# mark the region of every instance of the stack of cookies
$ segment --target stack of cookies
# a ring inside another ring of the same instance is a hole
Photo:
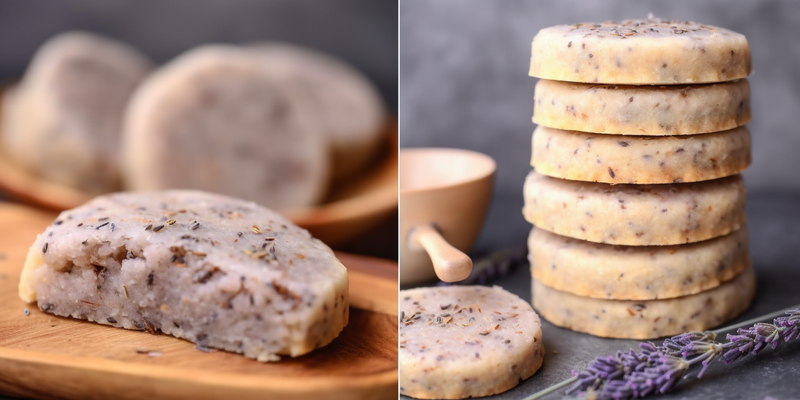
[[[525,181],[523,215],[535,226],[528,240],[533,282],[533,304],[542,317],[559,326],[604,337],[645,339],[707,329],[738,315],[749,306],[755,292],[755,276],[749,261],[745,216],[745,188],[740,174],[750,163],[750,133],[744,125],[751,119],[749,86],[746,78],[752,68],[750,50],[745,36],[716,26],[653,19],[557,26],[541,30],[533,40],[530,75],[541,79],[535,88],[533,121],[539,125],[533,133],[532,171]]]

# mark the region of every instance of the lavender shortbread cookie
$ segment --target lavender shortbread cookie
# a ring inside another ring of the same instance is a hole
[[[756,278],[752,267],[748,266],[742,273],[732,280],[710,290],[687,296],[669,299],[644,301],[605,300],[578,296],[553,289],[534,279],[532,283],[533,305],[543,318],[557,326],[602,337],[633,339],[652,339],[692,331],[705,331],[737,316],[749,307],[755,294]]]
[[[626,135],[647,135],[656,136],[693,134],[715,132],[732,129],[745,124],[751,120],[750,89],[746,78],[732,82],[704,85],[643,86],[606,85],[539,80],[535,89],[533,123],[553,128],[589,132]]]
[[[277,361],[280,355],[299,356],[330,343],[347,323],[349,315],[348,279],[346,270],[327,246],[277,213],[250,202],[204,192],[174,190],[170,191],[121,193],[98,197],[81,207],[63,212],[36,240],[29,251],[19,286],[20,297],[27,302],[37,301],[40,310],[57,315],[83,319],[122,328],[163,333],[190,340],[202,348],[210,347],[243,354],[260,361]]]
[[[672,298],[694,294],[717,287],[740,273],[749,262],[747,230],[743,228],[722,237],[690,244],[666,246],[625,246],[600,244],[553,234],[542,229],[532,229],[528,242],[532,276],[545,285],[557,290],[585,297],[619,300],[648,300]]]
[[[3,99],[2,124],[0,131],[0,142],[7,156],[21,167],[49,181],[75,188],[88,193],[97,194],[120,189],[120,146],[123,114],[129,98],[141,81],[150,73],[152,65],[145,55],[121,42],[86,32],[65,32],[49,40],[37,51],[20,83],[7,91]]]
[[[400,350],[399,354],[400,394],[422,399],[457,399],[486,396],[503,392],[513,387],[536,372],[542,364],[544,352],[540,319],[527,302],[499,287],[462,286],[411,289],[400,292]]]
[[[738,175],[711,181],[670,185],[612,185],[601,183],[572,181],[553,178],[532,171],[527,177],[524,186],[524,203],[523,214],[527,221],[542,229],[561,235],[598,243],[639,246],[670,245],[697,242],[725,235],[743,226],[745,221],[745,187],[742,178]]]
[[[619,22],[585,23],[554,26],[540,30],[533,40],[529,75],[545,79],[576,82],[644,85],[651,84],[692,84],[730,81],[747,77],[751,71],[751,51],[744,35],[723,28],[689,22],[651,18],[644,20],[627,20]]]
[[[533,132],[531,165],[540,173],[554,177],[572,180],[618,184],[658,184],[705,181],[733,175],[744,171],[751,163],[751,143],[749,130],[744,126],[727,131],[695,135],[669,136],[621,136],[562,130],[540,126]]]

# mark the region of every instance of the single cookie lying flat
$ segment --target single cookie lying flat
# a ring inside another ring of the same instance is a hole
[[[45,43],[34,56],[21,82],[4,97],[0,140],[6,154],[23,168],[48,180],[95,194],[118,189],[120,184],[119,146],[123,113],[129,97],[140,82],[151,71],[151,63],[144,55],[123,43],[92,34],[80,32],[68,32],[56,36]]]
[[[540,319],[527,302],[499,287],[460,286],[411,289],[400,292],[400,351],[399,356],[400,394],[423,399],[439,398],[448,399],[487,396],[508,390],[535,373],[543,363],[544,351]]]
[[[745,187],[740,175],[712,181],[674,185],[610,185],[602,183],[580,182],[551,178],[533,171],[527,176],[524,186],[524,204],[523,213],[527,221],[542,229],[568,237],[600,243],[641,246],[692,243],[725,235],[743,226],[745,221]]]
[[[367,78],[354,68],[331,56],[309,49],[282,43],[265,43],[254,46],[272,68],[279,68],[286,73],[290,83],[297,86],[297,91],[314,109],[313,117],[329,137],[333,153],[333,177],[338,178],[348,178],[364,169],[374,157],[382,144],[383,132],[386,117],[384,107],[379,93]]]
[[[557,235],[541,229],[533,229],[528,240],[532,276],[544,285],[560,291],[586,297],[619,300],[645,300],[664,299],[690,295],[716,287],[740,273],[749,263],[747,230],[743,228],[724,236],[692,244],[665,246],[624,246],[599,244]]]
[[[748,266],[742,273],[732,280],[713,289],[689,296],[661,300],[637,301],[604,300],[582,297],[552,289],[534,279],[532,285],[534,307],[547,320],[557,326],[602,337],[634,339],[649,339],[673,335],[690,331],[702,331],[716,326],[737,316],[749,306],[755,294],[755,274],[752,267]]]
[[[61,213],[56,221],[39,236],[29,251],[19,286],[21,298],[27,302],[37,301],[40,310],[61,316],[70,316],[128,329],[159,331],[197,343],[199,348],[214,347],[264,361],[278,360],[278,355],[300,356],[331,342],[345,326],[349,317],[347,271],[328,247],[278,214],[255,204],[228,197],[196,191],[165,191],[157,192],[122,193],[99,197],[80,207]]]
[[[533,132],[531,164],[538,172],[549,176],[572,180],[618,184],[655,184],[704,181],[734,175],[745,170],[751,163],[750,134],[746,126],[727,131],[697,135],[671,136],[621,136],[562,130],[540,126]]]
[[[554,26],[540,30],[533,40],[529,75],[545,79],[576,82],[644,85],[651,84],[679,84],[723,82],[747,77],[751,71],[751,52],[745,36],[726,29],[689,22],[654,19],[614,22],[592,23]]]
[[[628,135],[679,135],[716,132],[735,128],[751,121],[750,89],[746,78],[737,81],[710,85],[650,86],[646,87],[586,84],[545,80],[539,80],[535,89],[533,122],[547,127],[588,132]]]
[[[231,46],[209,45],[199,47],[180,56],[149,77],[135,93],[126,113],[124,137],[124,156],[126,184],[133,190],[155,190],[176,188],[205,190],[243,198],[276,209],[303,207],[320,201],[326,193],[330,169],[328,139],[313,122],[313,113],[285,81],[284,75],[264,63],[250,50]]]

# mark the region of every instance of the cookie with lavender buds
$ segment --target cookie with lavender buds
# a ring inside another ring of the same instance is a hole
[[[36,240],[29,251],[19,285],[20,297],[27,302],[37,302],[40,310],[60,316],[79,318],[117,327],[171,335],[193,341],[200,348],[218,348],[263,361],[278,360],[280,355],[299,356],[330,343],[346,325],[349,316],[347,271],[327,246],[277,213],[250,202],[198,191],[173,190],[158,192],[128,192],[98,197],[82,206],[62,213]]]
[[[744,35],[722,28],[692,22],[665,20],[651,17],[643,20],[625,20],[620,22],[586,23],[554,26],[540,30],[533,39],[529,75],[544,79],[575,82],[646,85],[651,84],[691,84],[729,81],[747,77],[751,71],[751,51]]]
[[[624,246],[599,244],[557,235],[541,229],[532,229],[528,242],[532,276],[543,284],[554,289],[586,297],[615,300],[648,300],[672,298],[694,294],[717,287],[740,273],[749,263],[747,230],[743,228],[722,237],[690,244],[666,246]]]
[[[710,85],[633,86],[587,84],[546,80],[539,80],[535,89],[533,123],[552,128],[609,134],[662,136],[667,135],[682,135],[715,132],[732,129],[745,124],[751,120],[750,89],[747,79]]]
[[[611,300],[583,297],[551,288],[533,278],[532,282],[533,304],[535,309],[547,320],[557,326],[602,337],[634,339],[649,339],[673,335],[689,331],[702,331],[716,326],[735,317],[748,308],[755,294],[755,274],[752,267],[748,265],[743,272],[733,279],[715,288],[692,295],[667,299],[635,301]]]
[[[330,168],[330,158],[327,138],[313,119],[313,112],[285,80],[284,75],[259,59],[252,51],[234,46],[208,45],[196,48],[176,58],[147,79],[134,94],[126,112],[124,128],[124,149],[125,182],[131,190],[197,189],[239,197],[279,210],[307,206],[321,201],[327,190]]]
[[[328,137],[333,152],[333,177],[339,179],[347,179],[360,172],[372,161],[382,142],[386,113],[380,95],[368,78],[351,66],[332,56],[306,48],[278,42],[266,42],[252,46],[270,67],[282,70],[289,84],[296,86],[298,92],[314,111],[314,117]]]
[[[151,72],[151,62],[137,50],[121,42],[86,32],[66,32],[58,35],[47,41],[36,53],[19,85],[8,90],[3,100],[1,142],[7,156],[21,167],[47,180],[95,194],[116,190],[120,187],[120,145],[123,113],[129,98],[137,86]]]
[[[525,180],[523,216],[538,228],[561,235],[597,243],[638,246],[671,245],[696,242],[722,236],[740,228],[745,223],[745,188],[742,178],[738,175],[711,181],[673,185],[611,185],[603,183],[571,181],[549,177],[532,171]]]
[[[538,316],[527,302],[499,287],[463,286],[451,286],[405,290],[400,292],[400,350],[399,354],[400,394],[423,399],[455,399],[486,396],[503,392],[513,387],[536,372],[542,364],[544,353],[541,324]]]
[[[721,132],[693,135],[671,136],[621,136],[562,130],[540,126],[533,132],[531,165],[540,173],[561,179],[618,184],[659,184],[706,181],[733,175],[744,171],[751,164],[751,142],[749,130],[744,126]]]

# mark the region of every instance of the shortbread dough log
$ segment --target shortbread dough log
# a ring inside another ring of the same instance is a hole
[[[282,43],[263,43],[255,46],[264,57],[265,62],[286,72],[288,81],[297,86],[296,91],[313,107],[315,119],[329,137],[333,153],[333,177],[340,179],[346,179],[363,170],[374,158],[382,143],[386,118],[384,106],[377,90],[365,76],[344,62],[331,56],[309,49]]]
[[[665,299],[695,294],[718,286],[723,282],[732,279],[749,264],[747,230],[742,228],[725,236],[692,244],[665,246],[624,246],[599,244],[558,235],[539,229],[532,229],[528,242],[532,276],[545,285],[557,290],[585,297],[618,300],[644,300]]]
[[[527,221],[542,229],[565,236],[598,243],[639,246],[683,244],[701,241],[725,235],[743,226],[745,221],[745,187],[740,175],[712,181],[671,185],[611,185],[600,183],[570,181],[547,177],[532,171],[526,179],[524,187],[524,204],[523,213]]]
[[[550,288],[534,279],[532,284],[533,298],[533,305],[543,318],[557,326],[602,337],[633,339],[650,339],[678,334],[690,331],[701,331],[717,326],[735,317],[748,308],[755,294],[755,274],[752,267],[748,266],[744,271],[735,278],[713,289],[688,296],[662,300],[636,301],[605,300],[583,297]]]
[[[535,89],[533,122],[551,128],[610,134],[633,135],[682,135],[715,132],[731,129],[744,125],[751,120],[750,89],[746,78],[732,82],[705,85],[655,86],[646,87],[586,84],[545,80],[539,80]]]
[[[56,36],[48,41],[36,52],[22,81],[4,97],[0,138],[4,152],[19,166],[47,180],[72,187],[93,194],[117,190],[120,185],[120,141],[123,112],[130,96],[140,82],[151,70],[151,63],[142,53],[120,42],[85,32],[68,32]]]
[[[61,213],[30,248],[20,282],[20,297],[27,302],[37,301],[40,310],[61,316],[69,316],[123,328],[154,332],[159,331],[197,343],[199,348],[214,347],[264,361],[278,360],[278,355],[300,356],[327,344],[335,339],[349,320],[347,271],[327,246],[277,213],[250,202],[204,192],[176,191],[123,193],[99,197],[80,207]]]
[[[747,77],[751,71],[751,51],[744,35],[722,28],[694,23],[656,19],[615,22],[591,23],[554,26],[540,30],[533,40],[529,75],[545,79],[576,82],[643,85],[652,84],[678,84],[723,82]]]
[[[749,130],[744,126],[727,131],[696,135],[674,136],[621,136],[562,130],[540,126],[533,132],[531,165],[539,172],[549,176],[572,180],[618,184],[656,184],[705,181],[738,174],[746,169],[751,163],[751,142]]]
[[[542,364],[544,352],[540,319],[527,302],[499,287],[460,286],[411,289],[400,292],[400,352],[399,356],[400,394],[423,399],[455,399],[486,396],[504,392],[535,373]]]
[[[250,50],[233,46],[210,45],[197,48],[180,56],[149,77],[135,93],[126,113],[124,137],[125,182],[132,190],[197,189],[239,197],[279,210],[306,206],[319,202],[326,193],[330,169],[330,159],[327,138],[313,121],[313,112],[291,89],[283,74],[265,64]]]

